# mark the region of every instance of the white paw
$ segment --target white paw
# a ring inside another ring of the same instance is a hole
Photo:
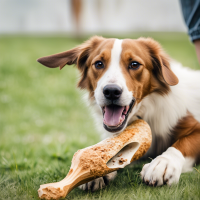
[[[160,186],[166,184],[170,186],[174,183],[178,183],[182,170],[183,165],[185,160],[183,156],[180,151],[179,151],[173,147],[170,147],[170,148],[160,156],[157,157],[148,164],[145,164],[141,172],[141,177],[143,181],[144,182],[148,185],[155,186]]]
[[[83,190],[91,190],[92,192],[103,188],[107,185],[108,185],[110,181],[114,180],[115,176],[116,178],[117,173],[116,171],[114,172],[112,172],[108,174],[103,177],[101,177],[87,183],[80,185],[79,188]]]

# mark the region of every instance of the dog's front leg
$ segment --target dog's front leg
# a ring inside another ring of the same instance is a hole
[[[168,148],[163,154],[155,158],[151,163],[144,165],[144,166],[141,172],[141,178],[147,185],[160,186],[164,184],[170,185],[174,183],[178,183],[181,173],[191,171],[194,163],[197,162],[200,157],[200,147],[199,149],[200,141],[200,124],[194,119],[192,115],[188,115],[190,116],[184,118],[177,126],[175,129],[175,133],[177,136],[176,141],[173,146]]]
[[[161,155],[155,158],[151,163],[147,164],[144,165],[141,174],[142,179],[147,185],[158,186],[165,184],[171,185],[173,183],[177,183],[179,180],[185,160],[185,159],[181,152],[175,148],[174,147],[170,147]]]
[[[91,190],[92,192],[103,188],[110,183],[110,181],[114,180],[117,174],[117,171],[113,171],[115,172],[112,172],[108,174],[103,177],[101,177],[87,183],[80,185],[79,188],[83,190]]]

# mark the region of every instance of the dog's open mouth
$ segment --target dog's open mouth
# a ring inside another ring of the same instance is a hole
[[[129,114],[132,109],[135,102],[135,100],[131,100],[133,101],[127,106],[121,106],[113,104],[111,104],[102,108],[103,114],[103,121],[104,127],[107,131],[112,132],[116,132],[122,130],[124,126],[125,125]]]

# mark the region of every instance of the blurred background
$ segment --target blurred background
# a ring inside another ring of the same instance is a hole
[[[6,34],[27,33],[31,34],[36,33],[44,34],[55,33],[61,33],[70,35],[97,34],[107,33],[112,34],[151,31],[186,32],[186,28],[182,18],[180,6],[178,0],[139,0],[69,0],[10,0],[0,0],[1,5],[0,8],[0,34]]]
[[[178,0],[74,0],[0,0],[0,192],[0,199],[38,199],[37,190],[40,184],[62,180],[68,172],[73,154],[79,149],[95,144],[100,140],[100,136],[97,132],[92,117],[82,97],[84,92],[77,89],[76,85],[79,74],[73,66],[65,66],[61,71],[57,68],[51,69],[45,67],[36,62],[38,58],[44,56],[68,50],[80,44],[93,35],[102,35],[106,37],[130,38],[151,37],[160,42],[167,53],[173,58],[194,69],[200,69],[193,44],[189,40]],[[137,199],[171,199],[170,195],[178,191],[182,195],[176,195],[182,199],[189,199],[190,188],[193,188],[193,197],[200,195],[199,184],[195,184],[200,178],[200,174],[184,175],[179,185],[181,189],[176,188],[168,190],[164,187],[157,192],[143,186],[138,175],[144,163],[140,163],[132,170],[122,170],[116,180],[106,191],[92,194],[75,189],[70,194],[68,199],[133,199],[126,196],[128,194]],[[190,182],[186,181],[190,176]],[[190,184],[188,188],[186,182]]]

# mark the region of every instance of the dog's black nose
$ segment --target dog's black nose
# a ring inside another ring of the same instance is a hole
[[[118,85],[110,84],[111,85],[106,85],[103,89],[103,93],[106,98],[110,100],[114,100],[118,99],[121,95],[122,94],[122,90]]]

